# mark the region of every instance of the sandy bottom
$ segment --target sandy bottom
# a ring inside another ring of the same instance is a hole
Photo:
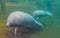
[[[17,32],[16,36],[14,33],[14,28],[8,28],[8,30],[5,35],[6,37],[7,38],[31,38],[31,35],[22,29],[18,29]]]

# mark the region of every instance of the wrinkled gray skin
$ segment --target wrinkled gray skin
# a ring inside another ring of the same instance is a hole
[[[12,12],[8,17],[7,22],[7,26],[13,25],[13,28],[16,24],[16,27],[23,25],[22,26],[30,25],[39,26],[43,27],[43,25],[35,20],[32,16],[26,13],[18,11],[14,11],[16,12]]]
[[[15,31],[15,35],[16,33],[17,28],[19,27],[25,28],[29,29],[27,28],[34,28],[35,30],[39,29],[43,27],[43,25],[35,20],[32,16],[24,12],[17,11],[13,12],[8,16],[8,17],[6,26],[9,27],[18,27],[14,29],[16,30]]]

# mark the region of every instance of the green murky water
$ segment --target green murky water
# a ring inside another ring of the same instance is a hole
[[[34,10],[37,10],[37,9],[47,10],[47,11],[50,11],[54,15],[50,17],[51,16],[41,17],[37,21],[41,22],[42,24],[47,25],[47,26],[43,29],[43,31],[37,33],[32,35],[33,38],[60,38],[60,3],[59,0],[50,0],[48,1],[48,0],[20,0],[18,1],[18,0],[12,1],[12,0],[9,1],[5,1],[5,4],[6,4],[6,13],[3,13],[1,12],[1,9],[0,9],[0,19],[1,21],[0,21],[0,25],[2,28],[1,29],[4,28],[5,25],[5,22],[4,21],[6,21],[7,17],[12,11],[16,11],[16,10],[23,11],[29,13],[31,15],[33,14],[32,12],[33,12]],[[0,8],[1,8],[1,5],[0,5]],[[1,35],[0,36],[1,37]],[[4,36],[2,35],[2,36]],[[20,2],[19,1],[20,1]],[[4,29],[3,29],[4,30]],[[2,34],[3,34],[3,33]],[[34,37],[33,36],[34,36]],[[3,37],[2,38],[3,38]]]

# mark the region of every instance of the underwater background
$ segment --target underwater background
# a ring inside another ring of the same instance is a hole
[[[7,31],[6,28],[6,21],[8,16],[11,12],[19,10],[17,11],[23,11],[28,13],[28,14],[32,15],[34,10],[40,10],[38,9],[43,10],[45,10],[50,12],[54,15],[50,17],[51,16],[40,17],[37,21],[41,22],[43,24],[47,26],[43,29],[44,30],[35,34],[32,34],[32,38],[60,38],[60,0],[0,0],[0,38],[5,38],[5,32]]]

